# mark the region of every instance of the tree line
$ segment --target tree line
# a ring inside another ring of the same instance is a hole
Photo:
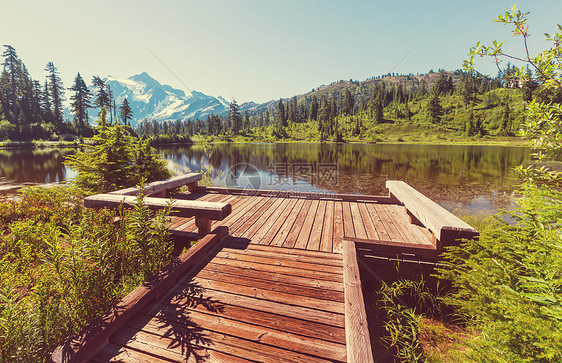
[[[79,136],[92,136],[94,132],[90,124],[87,110],[91,108],[100,108],[100,116],[105,118],[100,121],[110,124],[120,122],[127,125],[133,116],[131,108],[126,98],[118,108],[110,87],[98,76],[94,76],[92,80],[93,93],[89,88],[80,74],[77,74],[71,87],[65,89],[57,68],[52,61],[46,64],[44,82],[32,78],[23,62],[19,57],[14,47],[10,45],[4,45],[2,72],[0,76],[0,140],[4,139],[19,140],[44,139],[58,140],[68,135],[72,138]],[[70,109],[73,117],[72,121],[64,119],[64,104],[67,91],[69,91]]]

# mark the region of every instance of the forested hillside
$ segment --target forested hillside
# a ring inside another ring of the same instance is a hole
[[[139,125],[138,133],[166,139],[177,133],[186,133],[191,136],[200,135],[194,140],[221,141],[397,141],[424,142],[438,140],[452,140],[509,139],[517,134],[524,117],[523,112],[526,103],[534,97],[557,101],[561,96],[542,92],[535,81],[520,82],[510,77],[516,71],[510,64],[495,78],[460,71],[448,72],[441,70],[421,75],[389,75],[372,78],[365,81],[339,81],[327,86],[321,86],[308,93],[259,105],[231,103],[228,116],[211,115],[205,119],[185,122],[146,122]]]

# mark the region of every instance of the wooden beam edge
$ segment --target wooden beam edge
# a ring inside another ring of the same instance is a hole
[[[350,201],[385,204],[396,204],[391,197],[385,196],[379,196],[355,194],[348,194],[324,192],[306,192],[277,190],[249,190],[238,188],[208,187],[199,186],[193,190],[197,193],[205,193],[214,192],[220,194],[242,195],[253,196],[284,197],[282,198],[300,198],[324,200]]]
[[[107,344],[110,336],[114,333],[132,317],[149,303],[165,294],[187,270],[195,264],[228,235],[228,227],[220,226],[204,237],[192,247],[175,259],[155,276],[138,287],[113,306],[105,313],[55,349],[50,358],[50,362],[81,362],[89,360]]]
[[[365,306],[358,264],[356,246],[354,241],[347,239],[342,239],[342,249],[344,265],[344,289],[345,311],[345,326],[347,357],[347,362],[374,362]]]

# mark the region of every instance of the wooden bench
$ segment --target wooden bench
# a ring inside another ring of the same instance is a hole
[[[194,191],[198,186],[198,181],[202,179],[202,175],[199,173],[191,173],[170,178],[165,180],[153,182],[145,185],[144,190],[145,195],[158,197],[162,197],[166,196],[166,192],[172,189],[187,185],[190,192]],[[113,194],[134,196],[138,195],[139,187],[131,187],[111,192],[108,194]]]
[[[197,183],[201,178],[201,174],[196,173],[174,177],[166,180],[154,182],[146,185],[144,189],[145,194],[153,196],[144,198],[144,203],[152,210],[158,210],[166,208],[171,203],[171,215],[182,217],[195,217],[195,221],[200,236],[208,234],[211,230],[211,220],[222,220],[228,216],[231,212],[231,205],[227,203],[207,202],[202,201],[180,200],[175,200],[171,201],[159,196],[165,196],[167,191],[187,184],[190,190],[197,188]],[[88,208],[108,208],[113,209],[123,205],[133,206],[138,202],[136,197],[140,188],[132,187],[105,194],[99,194],[87,197],[84,201],[84,206]]]
[[[396,201],[404,205],[412,223],[421,224],[431,231],[433,235],[433,244],[437,250],[441,250],[446,246],[453,245],[460,239],[470,239],[475,237],[479,234],[477,230],[410,186],[406,183],[402,181],[387,181],[386,186],[390,193],[390,197],[396,199]]]

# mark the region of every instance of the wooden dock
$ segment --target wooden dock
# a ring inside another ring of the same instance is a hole
[[[84,330],[64,343],[53,353],[52,360],[57,362],[86,361],[153,362],[188,361],[230,362],[245,361],[274,362],[373,362],[357,257],[369,253],[384,258],[405,258],[435,261],[442,247],[457,238],[474,236],[477,232],[469,226],[448,216],[429,202],[417,200],[420,196],[402,184],[390,185],[390,195],[381,197],[349,195],[320,196],[304,193],[285,194],[268,191],[245,191],[197,187],[198,178],[192,174],[169,182],[149,186],[153,195],[159,195],[171,185],[188,184],[191,192],[175,196],[176,216],[170,221],[169,228],[176,236],[199,241],[152,280],[143,284]],[[99,195],[85,201],[85,206],[102,207],[104,199],[113,207],[116,196],[122,196],[121,202],[128,203],[136,191],[132,188],[107,195]],[[154,208],[162,204],[161,200],[154,200]],[[403,203],[393,194],[393,190],[403,198]],[[436,217],[424,218],[427,211]],[[445,218],[449,224],[439,223]]]

